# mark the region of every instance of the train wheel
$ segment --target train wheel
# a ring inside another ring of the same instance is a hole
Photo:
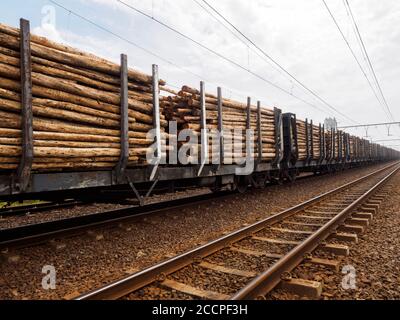
[[[217,179],[213,185],[209,187],[210,191],[212,191],[214,193],[218,192],[222,190],[222,185],[220,179]]]
[[[282,171],[281,171],[279,175],[279,179],[277,180],[278,184],[279,185],[283,185],[286,179],[286,170]]]
[[[256,174],[251,178],[253,187],[260,189],[264,189],[266,186],[267,180],[268,182],[268,177],[264,174]]]
[[[236,176],[235,180],[235,184],[236,190],[240,193],[245,193],[248,189],[249,184],[249,180],[247,176]]]
[[[291,182],[291,183],[296,181],[298,173],[298,170],[296,169],[294,170],[289,170],[289,172],[287,174],[288,181]]]
[[[219,186],[213,186],[209,188],[211,192],[216,193],[221,191],[223,189]]]
[[[269,183],[275,185],[280,185],[281,183],[281,181],[279,177],[272,177],[269,179]]]

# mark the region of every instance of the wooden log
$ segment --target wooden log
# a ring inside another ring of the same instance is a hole
[[[51,63],[46,63],[46,60],[40,58],[40,64],[33,61],[32,66],[32,70],[35,72],[50,76],[52,76],[63,79],[68,80],[76,81],[78,83],[90,86],[97,89],[106,90],[113,92],[119,93],[120,90],[116,82],[115,85],[91,79],[91,78],[85,75],[79,74],[70,70],[69,71],[58,68],[60,64],[49,62]],[[19,67],[20,63],[19,58],[14,57],[0,53],[0,60],[2,63],[10,65],[15,67]],[[53,66],[48,66],[50,64]]]
[[[223,105],[232,108],[240,110],[247,110],[247,104],[237,102],[237,101],[232,100],[224,98],[223,101]],[[189,86],[185,86],[182,88],[182,92],[186,92],[191,94],[195,96],[196,99],[199,95],[201,93],[196,89],[188,87]],[[206,93],[206,102],[208,103],[212,103],[216,104],[218,99],[217,96]],[[273,115],[273,110],[268,109],[263,107],[262,112],[264,113]],[[257,110],[257,106],[252,106],[251,110],[255,111]]]
[[[31,46],[32,54],[42,58],[80,68],[85,68],[113,75],[118,76],[120,72],[120,66],[107,60],[99,58],[97,56],[85,53],[64,45],[60,45],[45,38],[31,35]],[[10,27],[4,25],[0,25],[0,44],[11,49],[18,50],[19,46],[19,30],[15,30],[11,31]],[[152,83],[152,77],[133,69],[128,69],[128,76],[129,79],[145,83]],[[160,84],[164,85],[166,81],[160,80]]]
[[[49,164],[54,164],[59,163],[60,167],[66,162],[70,163],[77,162],[89,163],[100,162],[105,162],[114,164],[118,161],[119,157],[101,157],[79,158],[54,158],[56,157],[48,158],[38,157],[34,159],[34,163]],[[20,161],[18,157],[0,157],[0,163],[16,164]],[[129,156],[129,160],[131,164],[140,160],[140,158],[136,156]]]
[[[72,125],[69,123],[57,120],[43,119],[44,118],[34,117],[33,122],[33,129],[37,131],[54,132],[76,133],[83,134],[96,134],[108,136],[119,136],[119,130],[107,129],[98,128],[85,126],[80,124],[76,124]],[[21,120],[19,115],[13,114],[6,112],[0,111],[0,117],[3,117],[2,123],[2,127],[5,128],[17,129],[21,127]]]
[[[115,126],[115,125],[119,126],[119,121],[120,117],[118,108],[115,108],[115,113],[111,112],[98,110],[93,108],[86,107],[71,103],[39,98],[33,98],[33,104],[38,107],[48,107],[58,109],[63,109],[67,111],[71,111],[84,114],[80,121],[84,121],[86,115],[94,116],[97,118],[103,118],[117,120],[110,122],[104,122],[105,125]],[[12,105],[8,100],[3,103],[1,97],[14,99],[19,96],[11,91],[3,89],[0,92],[0,107],[4,110],[10,109],[10,110],[19,112],[21,109],[20,103],[14,102]],[[146,124],[153,124],[153,117],[133,110],[129,110],[129,122],[142,122]],[[48,114],[61,119],[63,119],[63,111],[53,111]],[[161,119],[160,122],[161,126],[165,127],[168,125],[167,121]],[[99,125],[103,123],[102,121],[99,121]],[[64,113],[71,115],[69,112]],[[87,119],[93,119],[92,117]]]
[[[21,137],[21,130],[17,129],[4,128],[0,128],[0,137]]]
[[[71,81],[45,75],[36,72],[32,72],[32,81],[34,85],[33,87],[40,86],[55,90],[80,97],[92,99],[116,106],[118,106],[120,102],[120,96],[111,92],[106,92],[85,86],[77,84]],[[18,80],[20,77],[20,69],[0,62],[0,75],[11,79]],[[130,98],[129,101],[129,107],[135,110],[148,114],[152,114],[152,106]],[[76,100],[70,102],[79,104]]]
[[[53,157],[62,158],[64,157],[69,158],[71,157],[78,158],[113,156],[114,157],[118,156],[120,152],[120,148],[72,148],[50,147],[34,147],[34,157],[45,157],[49,158]],[[21,156],[21,147],[15,146],[0,145],[0,156]],[[150,148],[135,148],[129,150],[131,156],[145,156]],[[163,151],[170,149],[168,148],[163,148]]]
[[[84,106],[112,113],[119,114],[119,108],[114,105],[109,104],[98,101],[98,100],[86,98],[74,95],[57,90],[46,88],[39,85],[35,85],[32,89],[33,95],[36,97],[40,97],[48,99],[53,100],[70,103],[77,105]],[[4,89],[15,92],[20,92],[20,83],[14,80],[11,80],[0,76],[0,86]],[[134,116],[131,112],[129,116]]]
[[[45,140],[34,140],[34,146],[41,147],[56,147],[77,148],[117,148],[121,145],[119,143],[115,143],[95,142],[83,142],[67,141]]]

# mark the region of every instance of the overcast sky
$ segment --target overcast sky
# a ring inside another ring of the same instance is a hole
[[[254,100],[261,100],[264,106],[275,107],[295,113],[301,118],[312,118],[316,122],[322,122],[326,116],[337,116],[340,125],[351,125],[350,121],[340,116],[280,72],[258,53],[244,44],[199,5],[204,3],[200,0],[123,0],[127,3],[162,21],[210,48],[315,106],[311,106],[277,89],[253,75],[233,65],[114,0],[54,0],[58,3],[126,39],[129,43],[114,36],[46,0],[1,0],[0,5],[0,22],[18,27],[20,16],[31,21],[33,32],[96,54],[117,62],[121,53],[128,53],[130,65],[148,73],[153,63],[159,64],[161,77],[174,86],[190,85],[198,87],[200,79],[206,81],[207,91],[215,93],[217,85],[221,85],[225,96],[244,101],[249,94]],[[331,105],[359,123],[386,122],[388,117],[377,100],[328,13],[322,0],[207,0],[214,7],[288,71]],[[348,0],[351,7],[386,99],[395,119],[400,121],[400,93],[399,89],[400,63],[400,0]],[[365,70],[369,70],[360,50],[349,18],[342,0],[326,0],[349,42]],[[389,138],[385,127],[370,129],[368,133],[371,140],[400,139],[400,125],[391,128]],[[172,63],[164,61],[133,45],[132,42]],[[384,142],[400,150],[400,140]],[[55,21],[49,24],[48,14],[54,7]],[[364,129],[347,131],[362,136],[366,134]]]

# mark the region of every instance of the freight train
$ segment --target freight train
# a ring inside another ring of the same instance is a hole
[[[270,109],[262,107],[260,102],[255,107],[248,98],[247,104],[223,98],[221,89],[214,95],[207,93],[203,81],[198,90],[185,86],[178,92],[168,88],[158,77],[158,68],[154,64],[152,76],[127,68],[127,57],[121,54],[121,66],[116,64],[30,34],[28,21],[22,19],[20,29],[0,25],[0,159],[0,200],[7,201],[29,199],[52,200],[66,199],[89,200],[136,197],[141,201],[153,192],[193,187],[208,187],[215,191],[227,188],[244,192],[248,187],[261,188],[270,182],[294,181],[302,172],[327,173],[377,162],[389,161],[400,158],[399,152],[336,129],[328,129],[311,121],[298,119],[294,113],[284,113],[278,108]],[[228,140],[226,134],[237,129],[244,130],[244,135]],[[186,157],[178,157],[187,144],[190,136],[198,139],[184,153]],[[144,161],[144,156],[153,153],[154,157],[149,161]],[[188,131],[183,140],[178,137]],[[243,155],[237,161],[237,153]]]

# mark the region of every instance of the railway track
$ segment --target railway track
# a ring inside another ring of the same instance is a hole
[[[400,168],[398,163],[379,170],[261,221],[236,231],[216,240],[134,274],[77,298],[79,300],[102,299],[234,299],[232,300],[263,298],[280,283],[297,286],[301,285],[298,280],[290,278],[289,272],[305,260],[312,263],[326,265],[335,265],[333,260],[313,258],[312,253],[318,250],[343,254],[348,253],[348,247],[336,243],[342,240],[352,241],[357,239],[357,234],[365,229],[383,198],[379,191]]]
[[[133,206],[121,209],[111,210],[105,212],[97,213],[40,223],[0,230],[0,249],[5,249],[22,247],[35,245],[52,240],[81,234],[87,231],[94,231],[99,228],[117,226],[122,223],[129,222],[151,215],[170,211],[172,209],[195,205],[213,200],[231,196],[234,192],[224,191],[166,201],[160,202],[143,206]]]
[[[71,200],[65,200],[67,201],[55,202],[48,202],[36,204],[7,207],[0,208],[0,217],[4,218],[16,216],[20,216],[29,215],[35,213],[43,212],[60,209],[65,208],[74,207],[83,203],[81,201]]]

